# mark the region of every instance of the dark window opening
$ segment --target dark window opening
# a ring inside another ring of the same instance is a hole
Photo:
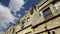
[[[33,10],[34,10],[32,6],[32,9],[30,11],[31,16],[32,15],[34,11]]]
[[[24,22],[22,22],[21,30],[22,29],[24,28]]]
[[[48,34],[51,34],[49,31]]]
[[[47,27],[48,26],[45,26],[45,30],[48,30]]]
[[[47,9],[43,11],[44,18],[47,20],[53,17],[53,15],[50,9],[51,8],[47,8]]]
[[[30,19],[30,17],[26,18],[29,19]]]
[[[53,31],[52,32],[53,34],[57,34]]]

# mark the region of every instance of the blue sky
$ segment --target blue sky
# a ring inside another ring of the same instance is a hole
[[[0,26],[0,32],[4,31],[9,28],[11,25],[16,24],[17,21],[18,21],[19,18],[23,17],[27,13],[30,7],[31,7],[41,1],[40,0],[0,0],[0,8],[1,10],[0,10],[0,13],[3,13],[1,14],[2,16],[0,16],[0,20],[2,20],[0,24],[1,26]],[[1,24],[4,24],[4,25],[1,25]],[[3,16],[5,16],[4,18]],[[5,17],[7,18],[5,19]],[[7,15],[7,14],[9,14]],[[4,21],[2,22],[2,21]],[[1,8],[2,8],[2,9]],[[4,11],[3,10],[4,10]],[[2,19],[1,18],[2,18]],[[5,22],[5,23],[4,23]]]

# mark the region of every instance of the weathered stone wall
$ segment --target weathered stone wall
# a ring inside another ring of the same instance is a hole
[[[59,10],[60,9],[59,7],[60,7],[60,5],[59,5],[60,3],[59,3],[58,2],[56,3],[56,1],[60,1],[60,0],[56,0],[54,1],[54,0],[43,0],[39,3],[31,8],[31,9],[29,10],[30,12],[27,13],[24,17],[21,18],[18,23],[12,26],[2,34],[60,34],[60,10]],[[45,19],[45,17],[44,17],[44,13],[43,13],[47,9],[49,8],[51,10],[53,16],[52,17],[50,16],[50,17],[48,17],[49,19]],[[22,28],[22,24],[24,22],[24,25],[23,25],[24,27]],[[56,7],[56,6],[58,6]],[[57,8],[58,8],[58,9]],[[33,13],[32,12],[33,12]],[[31,13],[32,13],[32,14]],[[50,17],[51,17],[51,18]]]

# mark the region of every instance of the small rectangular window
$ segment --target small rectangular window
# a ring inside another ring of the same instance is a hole
[[[47,8],[47,9],[43,11],[44,18],[47,20],[53,17],[53,15],[50,9],[51,8]]]
[[[34,11],[33,6],[30,10],[30,14],[33,15],[33,9]]]
[[[22,29],[24,28],[24,22],[22,22],[21,30]]]

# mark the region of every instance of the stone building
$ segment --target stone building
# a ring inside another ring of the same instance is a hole
[[[12,26],[2,34],[60,34],[60,0],[41,0],[39,3],[30,8],[29,12],[23,17],[20,19],[18,23]]]

